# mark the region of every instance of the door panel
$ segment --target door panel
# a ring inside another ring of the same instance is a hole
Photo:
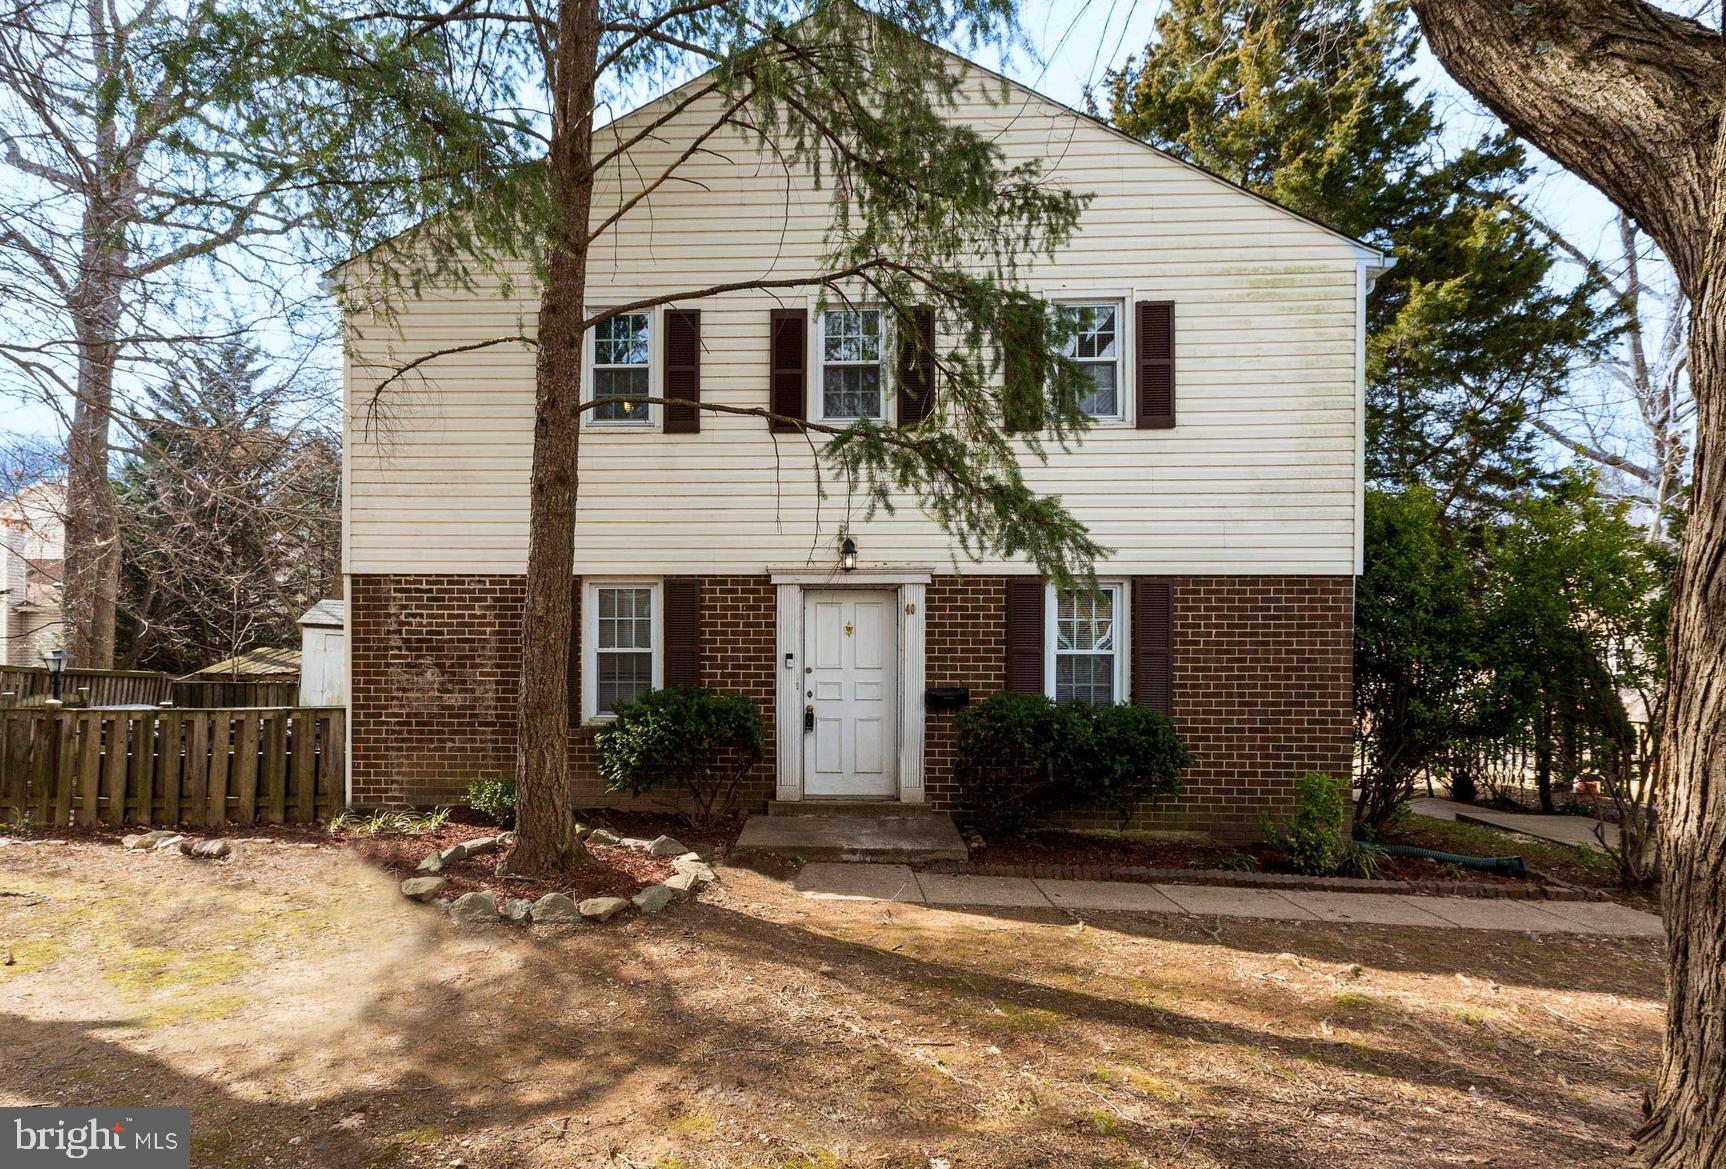
[[[833,591],[805,592],[804,700],[813,710],[812,728],[805,732],[804,794],[809,797],[888,797],[897,793],[897,592]]]

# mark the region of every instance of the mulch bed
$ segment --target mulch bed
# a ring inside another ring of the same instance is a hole
[[[472,857],[447,866],[439,875],[448,881],[438,896],[448,900],[474,891],[490,891],[499,898],[536,899],[550,893],[563,893],[576,900],[602,896],[630,897],[648,885],[659,883],[676,872],[669,861],[621,846],[589,845],[590,863],[550,880],[498,877],[495,870],[503,852]],[[498,827],[449,822],[437,830],[410,835],[392,834],[361,836],[337,833],[335,839],[369,862],[391,873],[398,880],[427,875],[416,871],[425,856],[466,840],[498,834]]]

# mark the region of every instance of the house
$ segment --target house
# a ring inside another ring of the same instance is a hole
[[[1058,495],[1114,554],[1100,569],[1101,599],[1056,594],[1025,563],[955,561],[948,539],[913,503],[850,525],[856,565],[845,568],[836,536],[844,498],[819,499],[807,445],[752,416],[615,407],[583,424],[568,772],[583,804],[613,804],[597,774],[592,732],[617,705],[653,686],[694,682],[754,696],[774,728],[753,801],[878,800],[949,807],[955,796],[953,706],[1010,687],[1062,698],[1143,702],[1168,710],[1195,753],[1182,797],[1142,810],[1139,825],[1237,838],[1259,834],[1259,811],[1286,806],[1300,773],[1351,769],[1353,584],[1362,556],[1364,297],[1389,258],[1031,91],[981,71],[955,115],[989,131],[1013,160],[1049,160],[1057,180],[1096,194],[1073,241],[1027,274],[1029,286],[1087,316],[1096,424],[1078,448],[1026,466],[1032,487]],[[352,802],[458,801],[470,779],[511,772],[523,607],[535,369],[529,350],[499,346],[437,358],[377,416],[370,394],[394,362],[519,331],[535,310],[530,288],[425,293],[390,323],[348,317],[345,555],[351,623]],[[742,291],[614,320],[586,349],[587,386],[646,386],[717,403],[805,410],[814,418],[896,414],[894,349],[878,314],[792,293]],[[781,169],[745,139],[707,142],[669,184],[601,236],[590,274],[590,305],[624,303],[688,285],[816,272],[831,193]],[[667,121],[602,175],[596,222],[686,153],[717,97],[674,111],[682,88],[595,132],[614,141],[655,117]]]
[[[26,488],[0,503],[0,666],[41,666],[43,655],[62,644],[61,597],[64,560],[63,512],[65,492],[60,484],[40,484]]]

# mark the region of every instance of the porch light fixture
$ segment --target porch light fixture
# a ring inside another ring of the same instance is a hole
[[[50,676],[51,694],[53,699],[60,700],[62,696],[63,676],[66,663],[66,650],[57,648],[41,656]]]
[[[848,536],[841,540],[840,549],[840,567],[843,572],[853,572],[857,566],[857,546],[855,540]]]

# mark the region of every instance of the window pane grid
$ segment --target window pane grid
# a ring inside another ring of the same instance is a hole
[[[1112,703],[1118,700],[1117,690],[1118,656],[1117,617],[1118,589],[1106,586],[1096,594],[1080,590],[1063,590],[1057,593],[1055,619],[1054,697],[1058,703]]]
[[[1073,331],[1065,346],[1066,355],[1077,361],[1092,383],[1093,389],[1078,396],[1078,408],[1091,417],[1108,418],[1121,416],[1119,388],[1119,306],[1114,304],[1067,305],[1063,310]]]
[[[595,636],[594,657],[596,714],[611,714],[653,688],[652,615],[652,589],[645,587],[602,587],[595,590]]]
[[[635,398],[643,401],[608,403],[594,408],[594,420],[605,422],[645,422],[650,419],[646,400],[650,392],[650,313],[627,313],[612,318],[596,326],[594,340],[594,398]]]
[[[822,416],[831,419],[881,418],[883,411],[881,376],[881,319],[878,310],[828,310],[822,316],[823,370],[822,375]]]

